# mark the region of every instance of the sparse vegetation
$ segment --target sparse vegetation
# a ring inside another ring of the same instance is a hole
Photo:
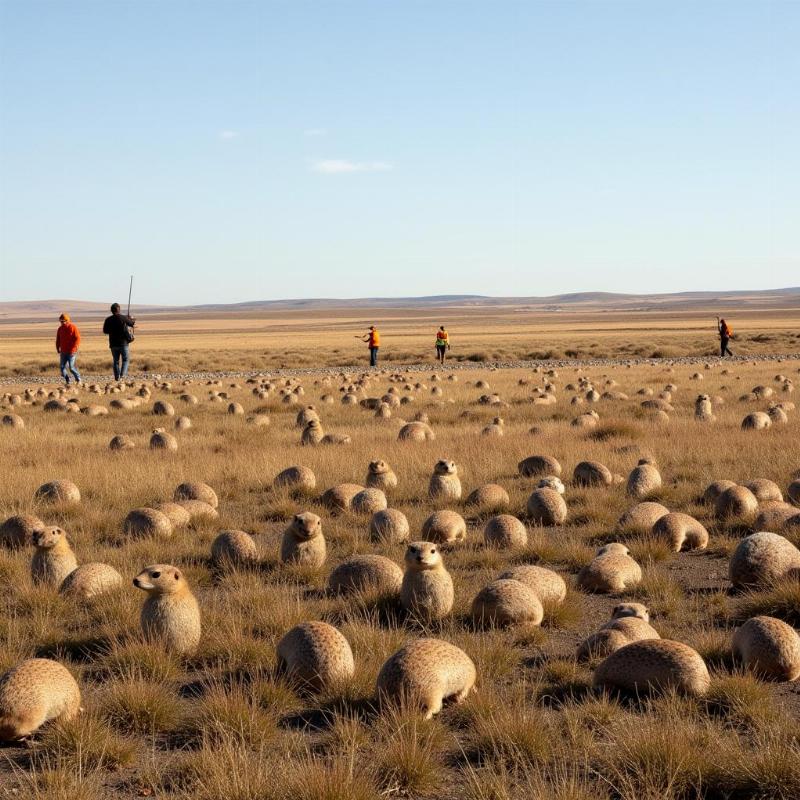
[[[800,366],[790,361],[775,365],[737,363],[707,370],[702,390],[727,400],[713,409],[718,421],[699,430],[689,377],[699,365],[561,368],[555,376],[529,370],[457,369],[458,382],[432,381],[433,368],[392,379],[388,370],[356,386],[358,400],[394,391],[414,402],[393,407],[390,419],[377,418],[373,410],[340,403],[339,386],[358,383],[360,375],[313,374],[288,384],[277,376],[264,397],[242,378],[167,387],[149,380],[150,397],[138,406],[95,417],[42,410],[41,398],[12,407],[26,427],[0,429],[5,460],[14,465],[0,484],[0,522],[15,514],[33,514],[65,530],[79,564],[105,562],[122,574],[124,584],[85,602],[31,582],[31,548],[0,548],[0,672],[35,655],[62,661],[80,682],[85,711],[73,720],[46,725],[27,746],[7,745],[0,761],[0,796],[89,799],[156,796],[168,800],[376,799],[382,797],[505,800],[526,796],[595,800],[687,800],[692,797],[785,798],[800,795],[799,704],[785,684],[762,681],[733,662],[730,643],[734,627],[755,614],[770,614],[800,626],[800,584],[794,579],[731,593],[727,558],[750,527],[721,518],[699,500],[711,480],[768,478],[784,490],[797,474],[798,417],[755,436],[739,429],[743,413],[768,408],[762,400],[737,401],[740,392]],[[454,589],[452,612],[428,623],[405,613],[393,592],[367,587],[346,595],[328,592],[329,573],[350,555],[380,554],[402,566],[406,544],[370,535],[370,515],[326,509],[318,497],[337,483],[363,484],[369,462],[384,457],[398,475],[398,486],[385,488],[387,504],[407,516],[411,541],[422,538],[422,524],[435,510],[455,510],[466,522],[466,540],[440,546]],[[660,635],[692,646],[707,663],[713,681],[706,697],[611,697],[591,688],[596,660],[577,662],[576,646],[608,621],[615,604],[634,600],[645,604]],[[477,668],[476,692],[427,721],[412,708],[377,704],[374,684],[382,664],[408,640],[421,635],[441,638],[464,650]],[[667,508],[694,516],[710,533],[708,550],[676,553],[646,530],[619,531],[617,521],[634,503],[620,482],[586,487],[570,480],[577,463],[596,460],[621,477],[652,454],[664,481],[655,498]],[[181,570],[201,606],[203,632],[197,651],[181,656],[143,638],[138,620],[144,597],[130,581],[149,564],[171,564]],[[476,625],[469,612],[476,594],[505,571],[526,563],[558,571],[569,587],[563,602],[545,601],[542,625]],[[351,678],[315,694],[279,672],[275,646],[292,627],[310,619],[335,625],[351,645],[356,670]],[[196,516],[166,536],[130,537],[122,527],[129,511],[171,501],[177,484],[199,481],[214,489],[219,517]],[[575,577],[604,544],[623,541],[643,570],[642,581],[619,595],[583,592]],[[567,517],[557,528],[535,523],[525,513],[539,477],[522,477],[516,465],[530,455],[549,455],[562,464]],[[465,503],[470,492],[495,483],[509,494],[508,513],[520,518],[528,539],[502,546],[483,542],[487,515]],[[319,515],[328,551],[322,566],[280,563],[280,538],[295,514],[306,511]],[[588,431],[573,427],[568,383],[591,380],[599,393],[609,377],[628,398],[598,400],[599,425]],[[151,451],[146,445],[155,425],[172,423],[151,415],[154,401],[169,402],[192,419],[192,429],[177,432],[177,452]],[[327,429],[351,435],[351,445],[302,447],[294,417],[307,404],[314,404]],[[223,530],[246,532],[255,544],[255,561],[213,563],[210,545]],[[431,500],[427,489],[434,463],[445,457],[457,463],[464,499]],[[641,412],[641,386],[659,391],[674,382],[668,426],[653,426]],[[80,505],[45,505],[33,496],[38,485],[67,478],[80,488]],[[398,442],[399,427],[420,412],[428,414],[435,441]],[[293,464],[313,469],[315,488],[272,487],[274,476]],[[234,345],[224,366],[262,368],[283,354],[258,355]],[[504,437],[480,435],[499,411],[477,399],[491,391],[503,401]],[[501,340],[463,350],[482,357],[514,352]],[[104,405],[135,393],[93,395],[83,388],[78,403]],[[565,339],[552,350],[591,354],[591,343]],[[556,406],[531,402],[547,381],[555,384]],[[121,432],[135,440],[134,449],[110,452],[107,442]],[[352,352],[333,336],[330,357],[352,360]],[[653,337],[646,351],[677,346],[677,339]],[[282,402],[300,383],[305,391],[298,406]],[[269,414],[270,425],[249,425],[247,415]],[[191,366],[193,352],[177,352],[175,365]],[[149,365],[167,367],[167,359],[147,353]],[[227,414],[228,402],[240,402],[245,414]],[[186,391],[200,398],[195,406],[178,399]]]

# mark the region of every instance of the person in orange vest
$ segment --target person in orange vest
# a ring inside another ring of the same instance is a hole
[[[370,367],[377,367],[378,353],[380,345],[380,336],[376,327],[373,324],[366,335],[362,337],[356,337],[368,344],[370,355]]]
[[[444,326],[440,326],[440,327],[436,334],[436,341],[435,345],[436,349],[437,357],[440,363],[444,364],[446,350],[450,349],[448,332],[446,330]]]
[[[728,345],[729,340],[733,337],[733,331],[724,318],[721,319],[717,316],[717,322],[720,339],[720,343],[721,357],[725,357],[725,355],[733,356],[733,353],[729,350]]]
[[[56,336],[56,350],[60,357],[60,370],[67,386],[70,384],[70,373],[75,379],[76,384],[81,384],[81,377],[75,363],[80,343],[80,332],[67,313],[62,313],[59,318],[60,324]]]

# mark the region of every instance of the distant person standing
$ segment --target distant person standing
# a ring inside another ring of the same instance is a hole
[[[370,367],[377,367],[378,356],[378,352],[380,345],[380,336],[376,327],[373,324],[366,335],[362,337],[356,337],[367,343],[370,353]]]
[[[717,317],[717,322],[720,339],[720,356],[725,358],[725,355],[733,356],[733,353],[729,350],[728,345],[729,340],[733,337],[733,331],[724,318]]]
[[[437,358],[442,365],[445,360],[446,351],[450,349],[448,331],[441,325],[436,335],[436,343],[435,343]]]
[[[75,379],[76,384],[81,384],[81,377],[76,365],[76,359],[80,343],[80,332],[67,313],[62,313],[59,318],[60,324],[56,336],[56,350],[60,357],[60,370],[67,386],[70,386],[70,373]]]
[[[135,325],[135,319],[122,314],[118,302],[111,305],[111,315],[104,320],[103,333],[109,336],[109,346],[112,354],[114,378],[118,380],[127,376],[129,361],[129,345],[133,338],[132,329]]]

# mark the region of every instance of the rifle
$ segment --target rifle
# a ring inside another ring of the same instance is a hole
[[[124,325],[125,337],[128,343],[134,342],[135,336],[132,327],[125,323]],[[133,275],[130,275],[129,293],[126,318],[130,318],[130,308],[132,291]]]

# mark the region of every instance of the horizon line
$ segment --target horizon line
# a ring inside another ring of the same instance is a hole
[[[665,292],[620,292],[601,290],[588,290],[542,295],[443,294],[419,295],[395,295],[348,297],[317,296],[313,297],[289,297],[273,299],[254,299],[224,302],[193,302],[181,304],[170,304],[141,302],[134,304],[140,308],[169,309],[196,308],[212,308],[224,306],[239,306],[290,303],[339,302],[343,303],[372,301],[377,302],[393,301],[474,300],[544,301],[571,298],[583,295],[597,295],[620,298],[648,298],[671,297],[686,295],[703,295],[724,296],[753,293],[761,294],[787,292],[800,292],[800,286],[785,286],[760,289],[688,290]],[[17,305],[59,303],[77,303],[99,305],[111,305],[99,300],[88,300],[73,298],[45,298],[41,299],[6,300],[0,301],[0,307]]]

